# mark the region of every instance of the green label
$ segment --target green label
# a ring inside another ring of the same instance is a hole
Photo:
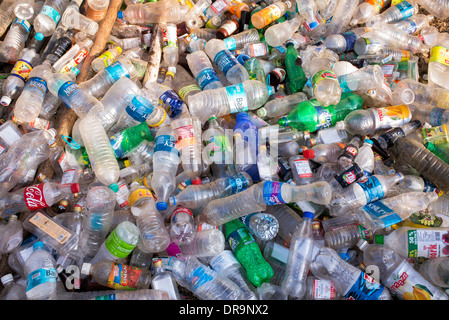
[[[334,72],[330,70],[323,70],[316,73],[315,74],[312,78],[312,86],[313,88],[320,82],[325,79],[331,79],[335,81],[337,81],[337,78]]]
[[[135,247],[135,245],[132,245],[127,243],[120,238],[117,233],[115,229],[105,241],[105,245],[108,251],[113,255],[119,258],[126,258]]]
[[[408,246],[408,257],[417,257],[418,255],[418,235],[417,230],[410,230],[407,232]]]
[[[255,241],[252,235],[250,234],[246,228],[240,228],[234,231],[229,235],[227,240],[233,252],[237,252],[242,249],[246,246],[251,244],[255,242]]]

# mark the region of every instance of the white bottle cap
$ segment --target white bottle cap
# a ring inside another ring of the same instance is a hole
[[[92,266],[90,263],[83,263],[81,271],[81,273],[85,275],[89,275],[90,274],[90,270]]]
[[[13,281],[14,279],[12,274],[10,273],[8,274],[7,274],[0,278],[0,280],[2,283],[4,285],[9,282]]]
[[[11,98],[7,96],[3,96],[0,101],[0,103],[4,106],[9,106],[9,103],[10,105],[12,99]]]

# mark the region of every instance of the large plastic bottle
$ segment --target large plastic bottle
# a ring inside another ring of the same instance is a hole
[[[373,1],[367,0],[359,4],[350,22],[350,26],[354,26],[358,24],[365,24],[369,20],[375,15],[379,13],[382,8],[386,5],[388,1],[380,0]]]
[[[225,44],[227,49],[233,51],[231,50],[242,49],[245,44],[250,43],[259,42],[260,38],[259,32],[255,29],[249,29],[232,35],[222,40]]]
[[[370,65],[356,71],[337,77],[338,82],[339,82],[343,92],[351,92],[356,91],[361,92],[365,92],[371,89],[376,89],[382,86],[384,82],[384,74],[381,67],[378,65]]]
[[[15,281],[14,277],[13,277],[12,273],[8,273],[0,278],[0,280],[2,283],[4,287],[0,296],[0,300],[27,300],[26,292],[26,288],[24,284],[18,281]]]
[[[214,89],[223,87],[206,53],[202,50],[199,50],[187,55],[187,62],[192,73],[201,89],[202,90]]]
[[[264,258],[259,248],[252,235],[243,223],[238,219],[229,221],[225,225],[225,232],[226,240],[230,246],[235,256],[245,269],[248,278],[254,286],[259,287],[265,282],[269,282],[273,275],[273,270],[268,262]]]
[[[307,78],[303,69],[301,65],[302,63],[301,57],[295,46],[294,42],[288,41],[286,44],[287,52],[286,50],[285,62],[286,70],[288,78],[288,87],[293,94],[297,92],[302,91],[307,81]]]
[[[36,32],[35,37],[38,40],[43,40],[44,37],[50,36],[55,29],[63,13],[69,4],[69,0],[46,0],[39,14],[35,18],[33,22],[33,26]]]
[[[137,125],[129,127],[110,137],[110,141],[115,153],[116,159],[122,159],[126,157],[134,151],[144,141],[152,141],[154,140],[149,127],[145,121]]]
[[[28,300],[51,300],[56,297],[57,279],[57,273],[55,267],[55,261],[49,252],[45,250],[44,244],[40,241],[36,241],[33,246],[33,252],[26,261],[24,268],[27,280],[26,296]]]
[[[29,35],[31,29],[31,25],[29,21],[16,18],[12,23],[9,30],[5,36],[4,40],[1,47],[0,52],[9,61],[16,61],[19,59],[19,55],[25,46],[25,43]]]
[[[45,74],[52,71],[50,69],[51,66],[49,61],[45,60],[43,63],[35,67],[31,72],[28,80],[22,92],[16,102],[14,109],[14,115],[19,121],[26,122],[32,122],[39,116],[45,96],[48,90],[47,87],[47,83],[45,80]]]
[[[165,270],[163,263],[161,259],[156,259],[153,261],[154,269],[154,274],[151,281],[151,285],[152,289],[158,291],[167,293],[169,299],[174,300],[180,300],[181,298],[180,294],[178,290],[178,286],[174,277],[171,273]]]
[[[180,23],[184,20],[185,16],[189,9],[189,7],[173,0],[166,0],[155,3],[149,3],[145,4],[137,3],[128,5],[124,11],[118,11],[118,18],[134,25],[143,25],[157,23]]]
[[[210,59],[213,60],[215,65],[222,71],[226,78],[232,85],[236,85],[241,83],[249,79],[249,75],[244,66],[239,63],[235,57],[227,48],[223,40],[217,39],[210,39],[206,44],[204,49]]]
[[[291,38],[293,34],[297,31],[299,27],[303,22],[304,18],[298,15],[291,19],[278,24],[276,24],[267,28],[264,34],[265,39],[268,45],[272,47],[278,47]]]
[[[349,26],[350,21],[355,13],[359,3],[359,1],[353,0],[344,0],[342,1],[338,1],[338,4],[332,15],[332,19],[328,25],[326,30],[324,34],[326,37],[330,35],[343,32],[345,28]]]
[[[2,235],[0,239],[0,251],[3,255],[11,252],[21,245],[23,238],[23,229],[22,222],[18,219],[17,215],[11,215],[8,220],[8,223],[2,229]]]
[[[75,29],[85,33],[91,36],[95,36],[99,28],[99,24],[95,21],[84,15],[79,12],[79,6],[73,0],[67,7],[62,15],[61,20],[61,24],[68,29]]]
[[[267,101],[261,108],[257,109],[257,115],[262,118],[274,118],[282,116],[291,112],[296,106],[298,104],[304,101],[308,100],[308,99],[304,92],[297,92],[284,96],[276,97],[275,99]]]
[[[310,149],[304,150],[303,154],[304,158],[308,159],[321,164],[331,162],[336,162],[340,153],[344,146],[343,144],[339,143],[331,143],[329,144],[319,144],[314,146]]]

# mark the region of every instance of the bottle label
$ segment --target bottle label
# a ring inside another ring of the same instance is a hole
[[[330,127],[332,124],[332,115],[329,110],[323,107],[319,106],[315,106],[315,109],[317,113],[318,121],[317,125],[316,126],[316,130],[324,129]]]
[[[193,219],[193,214],[191,210],[185,207],[178,207],[177,209],[173,211],[171,217],[171,221],[172,223],[176,223],[178,219],[178,214],[183,213],[184,213],[192,217]]]
[[[313,174],[308,159],[295,159],[294,162],[295,167],[299,178],[309,178],[313,176]]]
[[[430,51],[430,58],[429,62],[436,62],[449,66],[449,49],[446,48],[442,46],[434,46]]]
[[[448,130],[447,125],[443,124],[444,125],[435,126],[428,128],[422,128],[422,135],[425,142],[432,142],[435,144],[439,144],[449,142],[449,134]],[[444,113],[444,111],[446,109],[442,109]],[[432,112],[434,109],[431,112],[432,115]]]
[[[47,92],[47,83],[44,79],[37,77],[30,77],[25,86],[24,90],[32,90],[35,92],[37,92],[44,98]]]
[[[103,62],[106,67],[110,65],[115,59],[114,55],[113,53],[109,51],[104,51],[98,58],[98,59],[103,61]]]
[[[176,141],[174,136],[168,135],[158,135],[155,140],[155,144],[154,153],[161,151],[170,152],[175,154],[179,157],[179,151],[176,147]]]
[[[95,300],[116,300],[116,295],[114,294],[109,294],[107,295],[99,296],[95,297]]]
[[[78,84],[72,81],[68,81],[65,83],[59,88],[58,93],[58,97],[68,106],[70,106],[70,98],[72,94],[78,90],[82,90],[81,89]]]
[[[147,119],[152,112],[153,112],[154,108],[146,99],[142,97],[141,98],[147,101],[149,105],[148,106],[143,104],[137,97],[141,96],[135,96],[125,109],[129,116],[131,117],[138,122],[142,123],[143,122]]]
[[[246,178],[242,173],[238,173],[236,176],[232,177],[230,177],[229,181],[230,187],[231,185],[232,194],[235,194],[240,192],[248,187],[249,183],[249,182]]]
[[[228,152],[232,152],[229,139],[226,135],[219,135],[221,136],[216,135],[218,136],[211,136],[205,146],[208,152],[210,159],[215,162],[218,163],[222,164],[223,160],[221,156],[223,152],[224,153]],[[215,160],[214,157],[215,153],[219,155],[215,157]]]
[[[34,216],[29,219],[29,222],[36,226],[38,228],[52,238],[61,244],[63,244],[72,236],[70,232],[66,230],[51,219],[40,212],[37,212]]]
[[[233,252],[238,252],[244,248],[246,246],[256,243],[254,238],[250,232],[249,232],[245,226],[234,231],[228,235],[227,240]]]
[[[408,249],[408,257],[414,257],[435,258],[440,257],[449,256],[449,232],[446,230],[438,230],[430,228],[419,228],[407,231]]]
[[[217,53],[215,57],[214,58],[214,62],[217,66],[223,73],[226,77],[227,72],[233,67],[238,64],[238,63],[237,59],[233,56],[229,50],[225,49]]]
[[[30,291],[31,290],[37,286],[41,284],[48,283],[56,283],[57,279],[57,273],[55,268],[41,268],[30,273],[27,277],[27,283],[26,292]]]
[[[55,23],[57,25],[61,17],[58,11],[52,7],[47,5],[43,5],[42,9],[41,9],[40,13],[49,16]]]
[[[348,51],[354,48],[354,45],[358,37],[354,32],[346,32],[341,35],[344,37],[346,44],[346,51]]]
[[[263,9],[259,12],[259,14],[268,18],[269,23],[270,23],[276,20],[281,17],[282,13],[281,8],[280,8],[276,5],[271,5]]]
[[[316,85],[317,85],[322,81],[326,79],[329,79],[337,81],[337,77],[333,71],[329,70],[322,70],[314,74],[311,80],[312,86],[314,89]]]
[[[266,43],[261,42],[259,43],[250,44],[249,46],[250,50],[250,56],[252,57],[256,57],[265,56],[268,52],[268,47]]]
[[[120,183],[118,183],[119,187],[119,190],[115,193],[117,202],[119,204],[120,208],[123,208],[129,205],[129,200],[128,202],[129,194],[129,190],[127,184],[124,182]]]
[[[218,1],[213,2],[210,7],[213,11],[217,14],[224,12],[229,6],[226,2],[227,1],[221,0],[216,0]]]
[[[274,205],[287,203],[283,200],[281,193],[282,182],[272,181],[265,181],[263,187],[263,196],[264,200],[267,205]]]
[[[233,34],[238,28],[238,24],[234,23],[234,21],[232,20],[228,20],[228,21],[224,23],[224,24],[220,26],[220,29],[224,29],[228,36],[229,35]],[[223,33],[221,30],[220,32],[223,34]]]
[[[414,14],[414,9],[412,5],[407,1],[403,1],[395,5],[399,9],[401,16],[401,20],[404,20],[410,17]]]
[[[108,251],[114,256],[118,258],[124,258],[128,256],[132,251],[135,247],[135,245],[132,245],[127,243],[120,238],[117,233],[116,229],[115,228],[105,241],[105,245]],[[131,196],[130,194],[130,198],[128,201],[130,202],[130,206],[132,205],[131,202]]]
[[[74,184],[74,179],[76,172],[76,170],[74,169],[68,169],[64,171],[60,181],[60,185],[63,186],[70,186],[73,182]]]
[[[125,290],[136,290],[142,273],[142,270],[136,267],[128,265],[113,263],[112,266],[107,283],[107,286],[114,289]]]
[[[213,270],[219,273],[221,273],[227,269],[239,263],[235,256],[231,250],[222,250],[224,251],[220,254],[213,257],[209,264]]]
[[[45,183],[41,183],[41,184],[30,186],[25,188],[24,191],[24,201],[27,207],[30,211],[32,211],[48,207],[50,205],[46,203],[46,202],[43,190],[44,184]]]
[[[347,300],[378,300],[384,290],[384,286],[378,283],[371,277],[364,272],[360,272],[360,274],[357,280],[349,290],[344,296]]]
[[[194,291],[198,290],[200,287],[206,284],[215,279],[210,273],[208,273],[205,266],[201,266],[197,268],[196,268],[190,273],[187,275],[186,279]]]
[[[29,33],[31,28],[31,24],[26,20],[24,20],[16,18],[12,23],[13,24],[18,24],[24,27],[27,32],[28,35]]]
[[[372,202],[380,199],[384,197],[384,189],[382,185],[378,179],[374,176],[370,176],[366,181],[362,183],[358,182],[357,183],[362,189],[364,192],[366,199],[367,203],[371,203]]]
[[[194,132],[193,125],[188,125],[177,128],[175,131],[176,139],[176,148],[179,150],[186,146],[195,145],[197,142]]]
[[[435,108],[432,109],[429,116],[429,124],[432,126],[441,126],[442,124],[441,119],[442,121],[442,116],[443,114],[447,109],[435,107]]]
[[[386,228],[402,221],[401,216],[397,214],[397,213],[380,201],[376,201],[363,206],[362,208],[375,222],[380,222],[383,228]]]
[[[326,280],[314,279],[313,282],[313,288],[312,295],[314,299],[321,300],[334,300],[336,296],[336,291],[335,286],[333,281]]]
[[[236,41],[234,37],[230,36],[232,37],[230,37],[223,39],[223,41],[225,44],[228,50],[235,50],[237,47]]]
[[[84,59],[87,55],[88,54],[88,50],[87,49],[83,49],[79,51],[75,57],[68,62],[65,66],[61,68],[60,73],[68,74],[69,73],[73,71]]]
[[[166,90],[159,98],[162,102],[169,106],[172,112],[180,112],[184,103],[182,99],[181,100],[174,90]]]
[[[129,74],[127,69],[123,67],[119,61],[117,61],[108,67],[104,69],[112,78],[115,83],[117,81],[124,76],[130,78]]]
[[[230,108],[231,113],[235,113],[247,111],[249,109],[248,100],[242,83],[226,87],[226,92],[228,101]]]
[[[201,91],[201,89],[198,85],[194,84],[186,86],[182,88],[178,91],[179,98],[180,97],[184,102],[185,100],[186,95],[193,91]]]
[[[376,108],[372,110],[373,113],[376,119],[376,123],[377,125],[376,129],[388,129],[394,127],[399,127],[407,123],[411,120],[412,115],[408,106],[404,105],[399,105],[395,106],[391,106],[383,108]]]
[[[367,0],[366,2],[370,4],[374,7],[374,13],[378,14],[383,7],[384,5],[384,0]]]
[[[205,87],[214,82],[220,81],[216,73],[213,68],[206,68],[200,72],[197,76],[196,79],[202,91]]]
[[[162,47],[164,51],[167,48],[172,47],[176,48],[177,46],[177,27],[173,25],[166,25],[165,27],[161,29],[162,39]]]
[[[29,62],[21,59],[18,59],[13,68],[10,73],[10,74],[19,78],[26,82],[29,77],[31,70],[32,72],[33,67]]]

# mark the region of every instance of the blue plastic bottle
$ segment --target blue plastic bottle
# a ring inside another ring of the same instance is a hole
[[[258,131],[257,127],[250,119],[247,113],[241,112],[236,114],[236,124],[234,128],[234,136],[236,133],[240,133],[245,141],[247,141],[250,149],[252,161],[252,165],[244,171],[250,175],[254,182],[260,181],[257,163],[256,161],[258,152],[258,143],[259,145],[258,136]],[[240,150],[235,150],[238,152]]]

